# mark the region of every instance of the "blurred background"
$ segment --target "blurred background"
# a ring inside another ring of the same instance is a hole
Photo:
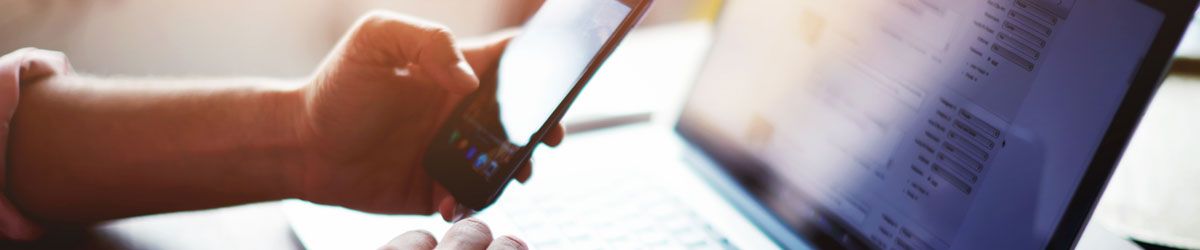
[[[66,52],[78,71],[101,75],[193,75],[214,76],[243,75],[278,77],[300,77],[309,73],[358,16],[372,9],[387,9],[443,23],[449,27],[461,38],[481,36],[502,29],[519,25],[539,6],[542,0],[514,0],[494,1],[472,0],[353,0],[339,1],[317,0],[205,0],[0,0],[0,51],[10,51],[23,47],[32,46]],[[717,0],[661,0],[646,21],[649,25],[687,19],[710,8]]]
[[[77,71],[98,75],[159,76],[244,76],[298,78],[308,75],[356,18],[370,9],[388,9],[446,24],[461,38],[479,37],[502,29],[519,26],[540,4],[542,0],[509,0],[495,1],[473,0],[254,0],[0,0],[0,54],[30,46],[66,52]],[[1193,181],[1200,175],[1199,133],[1193,131],[1200,123],[1195,107],[1200,106],[1200,69],[1194,58],[1200,58],[1200,33],[1192,31],[1179,51],[1181,59],[1158,95],[1095,215],[1092,225],[1101,225],[1117,235],[1170,246],[1200,249],[1200,182]],[[640,29],[700,22],[712,18],[721,0],[659,0]],[[654,51],[662,47],[623,46],[630,54]],[[600,100],[584,106],[613,108],[613,101]],[[624,88],[640,84],[627,84],[609,89],[627,94]],[[655,91],[643,91],[643,100],[654,99]],[[688,79],[689,70],[681,70],[675,78]],[[644,34],[642,40],[667,39]],[[226,223],[237,224],[239,220],[222,217]],[[700,54],[704,49],[698,46],[689,53]],[[248,216],[279,216],[251,212]],[[133,228],[153,228],[134,223]],[[689,38],[706,39],[706,34]],[[686,87],[666,89],[678,92]],[[636,101],[622,104],[639,106]]]

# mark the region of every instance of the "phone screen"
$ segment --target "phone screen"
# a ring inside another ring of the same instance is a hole
[[[514,169],[539,142],[540,134],[553,123],[547,122],[584,76],[593,60],[633,9],[626,2],[614,0],[559,0],[545,2],[538,12],[526,25],[522,33],[511,41],[502,56],[497,74],[497,86],[482,86],[477,96],[469,97],[456,122],[449,123],[451,131],[443,143],[456,151],[477,175],[490,182],[507,181],[506,174]],[[488,95],[494,91],[494,98]]]
[[[589,64],[632,9],[619,1],[607,0],[576,1],[546,1],[544,15],[535,16],[527,25],[528,34],[523,34],[514,40],[501,60],[498,76],[500,85],[497,92],[497,97],[502,105],[500,117],[513,143],[531,143],[530,138],[552,114],[560,102],[567,96]]]
[[[482,209],[494,201],[518,169],[530,156],[545,135],[561,118],[582,88],[628,32],[644,14],[652,0],[548,0],[527,23],[520,34],[509,43],[501,57],[494,81],[485,80],[478,90],[464,99],[436,135],[424,159],[424,164],[428,174],[450,191],[460,203],[474,209]]]

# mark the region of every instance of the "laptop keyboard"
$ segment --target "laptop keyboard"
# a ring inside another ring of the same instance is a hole
[[[540,249],[736,249],[727,238],[716,230],[710,223],[665,190],[644,181],[626,181],[595,183],[588,181],[584,183],[573,183],[573,188],[556,190],[530,189],[507,198],[511,200],[501,212],[509,217],[522,233],[518,235],[533,247]]]

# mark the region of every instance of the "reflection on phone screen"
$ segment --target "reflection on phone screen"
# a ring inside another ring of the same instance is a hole
[[[469,102],[463,106],[459,118],[446,142],[461,153],[470,164],[473,170],[490,181],[497,181],[505,167],[515,167],[522,148],[536,146],[536,134],[551,124],[546,122],[572,90],[595,57],[632,9],[623,2],[612,0],[559,0],[547,1],[539,12],[524,27],[525,32],[512,40],[501,59],[498,75],[498,86],[481,86],[478,93],[468,98]]]

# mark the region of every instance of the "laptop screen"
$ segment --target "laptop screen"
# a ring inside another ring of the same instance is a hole
[[[747,0],[727,2],[718,22],[716,41],[684,111],[682,122],[699,129],[727,152],[737,152],[744,164],[724,164],[735,177],[758,182],[747,186],[774,215],[801,232],[822,232],[844,246],[905,249],[980,248],[1025,249],[1046,247],[1087,169],[1165,18],[1163,14],[1137,1],[1029,0],[886,0],[795,1]]]

